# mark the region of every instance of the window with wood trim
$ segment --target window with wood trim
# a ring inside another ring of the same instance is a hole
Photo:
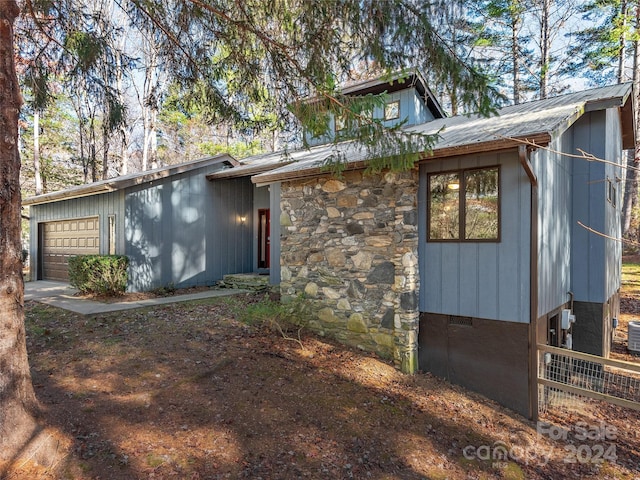
[[[108,215],[108,255],[116,255],[116,230],[115,215]]]
[[[479,242],[483,241],[492,242],[500,242],[500,170],[498,166],[486,168],[461,170],[439,173],[433,173],[428,176],[428,241],[434,241]]]

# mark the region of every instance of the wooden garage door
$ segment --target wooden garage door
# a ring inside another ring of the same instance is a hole
[[[86,254],[99,254],[99,221],[98,217],[49,222],[42,224],[42,279],[68,281],[68,260],[70,256]]]

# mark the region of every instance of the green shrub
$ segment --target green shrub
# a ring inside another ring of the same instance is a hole
[[[266,327],[281,334],[283,338],[297,342],[303,350],[304,348],[300,337],[302,329],[308,324],[310,310],[310,305],[303,296],[296,297],[295,299],[287,303],[273,300],[266,294],[262,301],[244,306],[236,312],[239,320],[247,324]],[[289,335],[295,333],[297,338],[292,337]]]
[[[284,330],[306,326],[308,314],[309,306],[306,302],[304,297],[300,296],[287,303],[271,299],[267,293],[261,301],[243,306],[237,313],[240,321],[252,325],[268,325],[273,321],[277,321]]]
[[[123,294],[126,290],[128,278],[128,266],[129,262],[128,257],[117,255],[80,255],[69,258],[68,268],[70,284],[81,292],[94,294],[114,296]]]

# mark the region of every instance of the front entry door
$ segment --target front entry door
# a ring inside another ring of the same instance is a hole
[[[258,268],[269,268],[270,264],[269,260],[270,256],[270,209],[259,209],[258,212]]]

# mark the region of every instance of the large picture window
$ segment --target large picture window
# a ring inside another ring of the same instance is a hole
[[[433,241],[491,241],[496,242],[500,240],[500,227],[499,223],[500,203],[499,187],[500,181],[499,166],[487,168],[463,170],[434,174],[430,174],[428,178],[429,193],[428,212],[428,240]]]

